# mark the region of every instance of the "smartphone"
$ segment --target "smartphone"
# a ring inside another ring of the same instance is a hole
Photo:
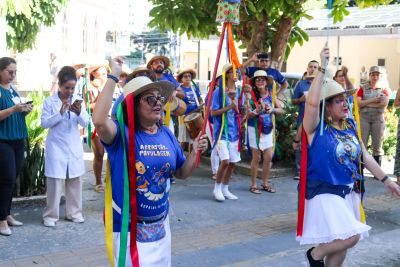
[[[73,104],[74,105],[82,105],[80,104],[84,101],[80,99],[76,99]]]
[[[28,101],[23,104],[33,104],[33,101]]]

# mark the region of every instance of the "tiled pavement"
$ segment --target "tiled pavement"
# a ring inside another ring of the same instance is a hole
[[[239,201],[214,202],[211,197],[212,182],[209,178],[209,167],[205,166],[196,171],[195,175],[187,180],[177,182],[173,187],[171,195],[171,210],[170,215],[173,243],[172,266],[229,266],[233,267],[262,266],[306,266],[304,255],[305,247],[300,247],[294,238],[296,223],[296,182],[289,177],[282,177],[273,181],[278,193],[272,194],[253,195],[248,191],[249,183],[245,176],[235,175],[231,184],[231,190],[239,196]],[[55,230],[43,227],[40,220],[43,204],[19,205],[14,210],[18,218],[26,222],[23,227],[13,229],[15,233],[10,237],[0,237],[0,267],[15,266],[109,266],[104,243],[104,235],[102,223],[102,215],[103,196],[92,191],[93,178],[90,172],[84,177],[84,194],[85,224],[75,224],[61,220]],[[381,184],[370,179],[367,185],[368,194],[365,200],[368,223],[372,226],[371,237],[361,242],[350,252],[345,267],[364,266],[400,266],[400,202],[387,194]],[[91,166],[88,160],[87,167]]]

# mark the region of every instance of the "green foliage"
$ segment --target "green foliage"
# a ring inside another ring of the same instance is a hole
[[[291,103],[291,100],[284,100],[283,105],[284,111],[282,115],[276,117],[276,138],[275,155],[278,159],[283,160],[293,160],[295,157],[295,152],[292,147],[292,143],[295,138],[296,134],[297,107]]]
[[[386,111],[385,114],[385,118],[386,126],[384,134],[383,143],[383,145],[384,155],[389,156],[391,157],[395,155],[396,151],[397,137],[397,125],[399,118],[397,112],[393,107],[389,107]]]
[[[26,196],[42,194],[45,192],[44,160],[44,141],[47,135],[47,130],[42,128],[40,124],[40,118],[42,110],[42,107],[44,100],[48,95],[41,91],[28,94],[27,98],[33,101],[33,110],[26,117],[26,123],[28,131],[28,139],[26,153],[26,158],[19,177],[19,189],[17,194],[21,196]]]
[[[32,0],[29,9],[25,6],[16,8],[15,6],[9,6],[8,10],[14,10],[14,12],[8,12],[6,16],[6,21],[8,26],[6,36],[8,48],[15,49],[18,53],[33,47],[38,33],[42,24],[49,27],[55,23],[55,19],[57,14],[66,3],[68,0]]]

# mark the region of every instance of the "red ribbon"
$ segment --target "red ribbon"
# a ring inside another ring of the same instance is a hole
[[[135,145],[135,132],[134,109],[134,94],[129,94],[125,99],[127,111],[128,119],[128,136],[129,140],[128,144],[129,158],[128,172],[129,170],[130,194],[131,219],[130,238],[130,251],[132,263],[134,267],[139,267],[139,257],[136,243],[137,221],[137,211],[136,188],[136,161],[135,154],[136,156]]]
[[[299,237],[301,237],[303,233],[304,218],[305,202],[306,187],[307,169],[307,159],[308,153],[307,146],[308,142],[306,133],[303,127],[302,129],[302,142],[301,146],[302,152],[301,156],[300,175],[299,197],[298,198],[298,214],[297,235]]]

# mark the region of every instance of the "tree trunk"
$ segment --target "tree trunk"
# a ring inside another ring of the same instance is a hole
[[[280,34],[276,34],[271,46],[271,66],[279,70],[281,69],[288,41],[294,24],[294,20],[292,18],[288,17],[281,17],[278,27],[276,32]]]
[[[262,17],[262,21],[259,21],[254,18],[251,18],[255,20],[249,20],[245,15],[241,16],[241,23],[242,27],[235,27],[235,31],[237,35],[244,45],[246,46],[248,57],[251,57],[254,53],[261,52],[265,50],[267,26],[268,24],[269,18],[268,14],[264,13]]]

